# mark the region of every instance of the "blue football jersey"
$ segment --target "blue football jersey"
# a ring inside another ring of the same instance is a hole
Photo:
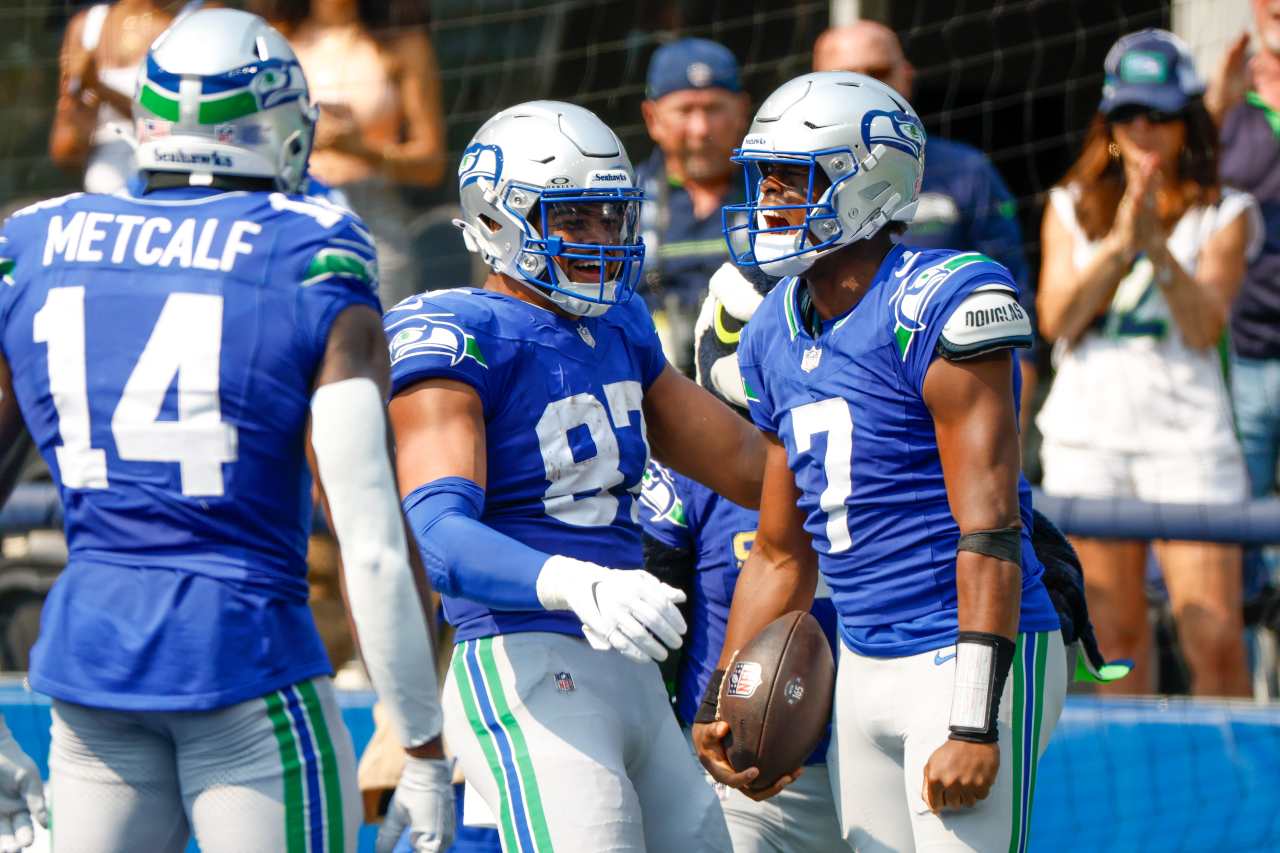
[[[350,305],[378,306],[373,241],[353,216],[321,201],[277,193],[227,192],[183,188],[135,196],[74,195],[26,208],[6,222],[0,250],[0,346],[10,366],[23,417],[61,490],[70,559],[44,606],[40,636],[32,654],[32,686],[57,698],[92,706],[144,710],[197,710],[235,703],[331,670],[308,608],[305,558],[313,508],[303,442],[313,382],[333,320]]]
[[[641,500],[641,521],[645,533],[670,548],[683,552],[693,558],[695,573],[689,608],[690,618],[677,675],[677,715],[685,726],[691,726],[723,647],[731,602],[739,575],[756,535],[759,513],[732,502],[702,484],[650,460],[645,476]],[[812,610],[836,655],[838,619],[825,584],[820,583]],[[825,763],[829,736],[828,731],[807,763]]]
[[[460,288],[412,296],[388,311],[383,320],[391,352],[393,395],[422,380],[445,377],[472,386],[482,401],[486,428],[487,478],[482,523],[532,548],[617,568],[638,569],[643,561],[637,502],[648,451],[642,408],[643,395],[667,364],[651,319],[641,299],[634,299],[595,318],[567,318],[514,297],[474,288]],[[571,611],[497,611],[442,589],[444,608],[458,641],[504,633],[549,631],[581,636],[581,623]]]
[[[964,299],[979,288],[1017,288],[1006,270],[982,254],[939,250],[912,251],[898,245],[888,254],[863,298],[847,314],[823,323],[816,340],[800,320],[800,278],[785,279],[772,290],[743,332],[739,360],[751,416],[760,428],[781,437],[800,493],[800,505],[841,623],[842,638],[862,655],[893,657],[920,653],[955,643],[957,628],[955,561],[959,530],[949,507],[932,417],[923,400],[924,381],[944,325]],[[1055,630],[1060,624],[1041,580],[1042,568],[1031,546],[1031,495],[1025,478],[1020,478],[1023,577],[1021,631]],[[1020,374],[1014,370],[1016,407]]]

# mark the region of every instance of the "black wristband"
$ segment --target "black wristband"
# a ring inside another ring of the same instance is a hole
[[[1015,643],[1000,635],[985,632],[961,631],[957,636],[955,674],[950,721],[950,739],[981,743],[995,743],[998,738],[998,713],[1000,701],[1015,654]]]
[[[962,535],[957,542],[957,551],[970,551],[1021,566],[1021,555],[1022,543],[1020,527],[1010,527],[1000,529],[977,531]]]
[[[716,669],[712,674],[694,719],[694,724],[704,724],[716,721],[717,717],[719,695],[721,684],[725,675],[725,669]]]

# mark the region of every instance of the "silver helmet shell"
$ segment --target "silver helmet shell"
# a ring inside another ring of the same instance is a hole
[[[633,167],[618,136],[588,109],[562,102],[534,101],[508,108],[489,119],[477,132],[463,154],[458,173],[462,218],[454,221],[463,232],[468,249],[481,255],[491,269],[537,290],[562,309],[577,316],[597,316],[630,298],[640,277],[645,249],[639,234],[639,206],[644,194],[636,187]],[[555,204],[604,205],[617,212],[621,224],[615,243],[573,243],[548,234],[547,209]],[[572,281],[556,259],[598,266],[598,281]]]
[[[926,136],[918,116],[906,100],[892,88],[868,76],[850,72],[817,72],[798,77],[781,86],[762,104],[733,160],[745,167],[748,203],[725,207],[724,230],[736,263],[760,267],[770,275],[797,275],[805,270],[818,258],[854,241],[870,238],[889,222],[910,222],[916,210],[923,171]],[[820,171],[830,186],[816,198],[810,193],[803,227],[767,227],[760,202],[761,165],[769,163],[809,165],[812,191]]]
[[[180,18],[156,39],[139,69],[133,111],[139,145],[135,155],[139,171],[191,173],[193,183],[207,183],[212,174],[271,179],[279,190],[296,192],[304,183],[317,115],[300,64],[285,38],[258,16],[234,9],[201,9]]]

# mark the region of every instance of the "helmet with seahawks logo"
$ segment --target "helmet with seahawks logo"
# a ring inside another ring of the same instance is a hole
[[[631,298],[641,274],[645,249],[639,233],[639,208],[644,193],[636,186],[632,165],[618,136],[589,110],[564,102],[534,101],[506,109],[485,122],[465,150],[458,171],[462,218],[454,222],[463,232],[468,249],[481,255],[490,268],[538,291],[562,309],[577,316],[597,316]],[[579,242],[557,234],[556,222],[568,217],[594,217],[608,223],[606,242]]]
[[[822,72],[803,75],[781,86],[760,107],[747,134],[732,158],[745,169],[747,203],[724,207],[724,231],[735,264],[758,267],[773,276],[799,275],[818,258],[857,240],[870,238],[889,222],[910,222],[915,213],[923,171],[926,136],[916,112],[894,89],[870,77],[852,72]],[[761,205],[761,185],[769,164],[808,167],[809,192],[805,205]],[[803,226],[770,226],[767,210],[804,209]]]
[[[317,112],[311,104],[302,68],[285,38],[259,17],[236,9],[202,9],[180,17],[151,46],[139,70],[133,110],[139,146],[135,157],[140,172],[190,172],[192,184],[209,183],[214,174],[269,179],[282,191],[297,191],[304,183]]]

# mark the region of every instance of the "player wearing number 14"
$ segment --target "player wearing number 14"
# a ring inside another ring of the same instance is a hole
[[[60,487],[70,559],[45,604],[30,674],[33,687],[54,697],[50,769],[59,822],[53,850],[86,853],[183,850],[191,833],[209,853],[353,852],[360,818],[353,750],[327,676],[331,667],[308,608],[305,555],[313,510],[307,452],[311,450],[342,553],[351,610],[371,676],[405,746],[415,748],[397,813],[417,812],[415,830],[447,845],[453,821],[449,770],[438,753],[441,716],[425,618],[412,571],[385,438],[384,389],[388,381],[372,240],[355,217],[299,193],[315,119],[300,67],[283,37],[252,14],[218,8],[194,12],[162,35],[147,54],[135,107],[140,133],[139,174],[126,195],[73,195],[22,210],[5,224],[0,252],[0,441],[10,441],[20,413]]]
[[[767,461],[757,537],[735,590],[720,666],[776,615],[810,604],[820,570],[840,621],[841,648],[828,761],[843,838],[857,850],[1025,850],[1037,759],[1055,724],[1067,688],[1060,626],[1031,543],[1031,492],[1020,474],[1015,349],[1031,345],[1031,329],[1008,271],[981,254],[946,250],[912,251],[896,243],[917,206],[926,140],[915,112],[894,90],[864,75],[829,71],[789,81],[763,103],[736,157],[747,175],[746,224],[731,226],[749,249],[734,260],[783,276],[744,329],[738,354],[747,406],[756,425],[774,440]],[[695,725],[694,739],[704,763],[719,780],[743,789],[749,769],[737,773],[723,759],[724,722]]]

